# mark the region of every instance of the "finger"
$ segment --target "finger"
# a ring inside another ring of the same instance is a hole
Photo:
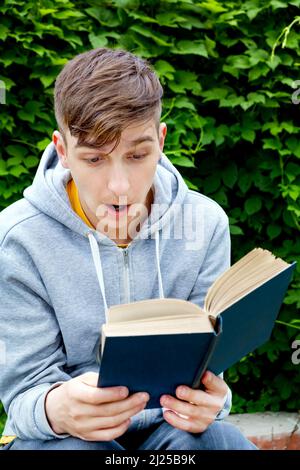
[[[206,371],[202,379],[202,382],[204,385],[207,393],[210,393],[214,395],[223,396],[227,394],[228,388],[228,387],[224,380],[218,376],[209,371]]]
[[[166,408],[170,409],[179,413],[186,416],[191,417],[196,415],[196,413],[197,409],[195,405],[182,401],[170,396],[163,395],[160,400],[161,405]]]
[[[114,416],[118,415],[123,412],[136,407],[141,406],[145,407],[149,399],[149,394],[141,393],[137,393],[125,399],[111,403],[105,403],[97,405],[92,407],[91,414],[89,415],[96,416],[107,417]]]
[[[188,402],[196,405],[205,407],[214,405],[214,397],[206,392],[198,389],[196,390],[186,386],[179,386],[176,390],[176,397],[180,400]]]
[[[79,381],[91,386],[96,387],[97,387],[98,380],[99,374],[94,372],[87,372],[75,378],[74,377],[74,381]]]
[[[136,394],[126,399],[111,403],[106,403],[98,405],[82,404],[78,410],[77,418],[79,419],[82,417],[87,416],[93,418],[102,418],[118,416],[122,413],[129,411],[135,408],[140,407],[144,409],[148,401],[148,399],[141,398],[141,394]]]
[[[97,430],[83,435],[78,435],[78,437],[84,440],[91,441],[110,441],[114,440],[124,434],[127,430],[131,423],[131,419],[128,419],[128,420],[116,427],[101,430]]]
[[[218,396],[210,395],[204,391],[196,390],[189,389],[187,393],[188,398],[190,396],[191,400],[184,401],[173,397],[168,395],[161,396],[161,405],[178,413],[182,415],[190,417],[193,419],[198,419],[204,415],[208,413],[215,416],[222,408],[224,403],[224,399]]]
[[[120,425],[130,418],[138,413],[144,409],[144,405],[139,404],[139,405],[132,408],[114,416],[104,417],[94,417],[89,420],[88,426],[89,430],[104,429],[116,427]]]
[[[78,382],[76,388],[72,390],[75,398],[79,401],[83,403],[88,403],[92,405],[97,405],[105,403],[109,403],[121,400],[127,397],[129,392],[127,388],[121,387],[111,387],[103,388],[86,385],[86,384],[82,382]]]
[[[184,431],[197,433],[202,432],[206,429],[208,425],[206,423],[196,422],[190,419],[187,419],[179,416],[174,412],[169,410],[165,410],[163,414],[165,420],[171,425],[176,428]]]

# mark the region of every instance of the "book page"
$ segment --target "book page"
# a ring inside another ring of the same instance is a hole
[[[204,316],[178,318],[168,317],[164,319],[155,319],[151,321],[134,321],[105,324],[102,327],[102,331],[105,336],[127,336],[148,335],[169,334],[196,333],[213,332],[214,330],[211,322],[208,317],[203,315]]]
[[[235,285],[234,292],[228,290],[219,301],[212,302],[211,309],[215,312],[220,312],[236,301],[243,296],[252,291],[259,286],[266,282],[264,275],[259,276],[250,278],[247,285],[244,283],[240,283]],[[278,270],[274,269],[270,276],[268,280],[277,274],[278,274]],[[237,299],[237,291],[239,296]]]
[[[162,299],[151,299],[124,304],[115,305],[109,308],[107,314],[107,323],[111,324],[116,322],[149,320],[161,317],[170,317],[177,316],[184,317],[193,315],[195,316],[202,315],[206,316],[205,312],[197,305],[185,300],[170,298],[166,298]]]
[[[277,259],[270,251],[259,248],[255,248],[232,266],[214,282],[208,291],[205,301],[205,310],[215,316],[245,295],[264,283],[283,270],[290,265],[278,257]]]
[[[266,274],[268,274],[268,279],[274,275],[278,272],[278,265],[277,261],[281,260],[275,260],[275,263],[270,263],[270,260],[266,260],[265,264],[254,266],[248,265],[248,269],[241,273],[237,273],[233,276],[232,283],[230,283],[230,278],[226,280],[224,284],[220,286],[217,297],[213,297],[209,307],[210,311],[218,309],[226,300],[231,298],[234,300],[237,292],[243,293],[244,292],[248,292],[254,289],[258,285],[266,280]],[[230,289],[230,284],[234,285],[234,289]]]
[[[263,254],[263,250],[260,248],[255,248],[235,263],[226,271],[220,276],[217,279],[211,286],[208,291],[205,300],[205,310],[209,311],[212,299],[217,291],[223,286],[229,285],[229,286],[233,285],[234,279],[239,278],[243,273],[247,274],[247,267],[251,266],[256,267],[255,260],[269,259],[268,253]]]

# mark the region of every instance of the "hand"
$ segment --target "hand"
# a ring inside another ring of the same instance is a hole
[[[130,424],[130,418],[142,410],[145,406],[150,397],[148,393],[136,393],[128,397],[129,390],[125,387],[113,387],[101,388],[97,387],[98,378],[98,374],[93,372],[88,372],[66,382],[51,390],[47,395],[45,402],[45,408],[47,417],[50,425],[55,433],[59,434],[66,433],[84,440],[93,441],[112,441],[126,432]],[[142,400],[142,396],[146,397]]]
[[[223,407],[226,399],[228,388],[224,380],[208,371],[204,375],[202,381],[205,387],[205,391],[201,390],[195,390],[184,385],[185,394],[180,394],[181,386],[177,387],[176,392],[177,398],[167,395],[160,396],[160,402],[163,407],[168,408],[164,413],[164,418],[168,423],[174,427],[188,432],[195,433],[204,432],[209,425],[214,421],[216,416]],[[178,416],[178,413],[183,416]]]

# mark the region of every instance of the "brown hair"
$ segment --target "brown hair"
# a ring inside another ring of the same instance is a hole
[[[148,62],[139,58],[131,53],[120,49],[98,48],[80,54],[76,56],[66,64],[56,79],[54,92],[55,114],[59,130],[65,139],[65,131],[68,127],[72,136],[78,137],[78,144],[92,147],[105,145],[116,141],[115,148],[119,143],[122,131],[129,125],[138,122],[143,122],[155,118],[158,131],[161,113],[161,99],[163,95],[163,90],[158,78]]]

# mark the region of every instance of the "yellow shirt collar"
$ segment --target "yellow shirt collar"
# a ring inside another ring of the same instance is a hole
[[[67,188],[66,188],[71,205],[74,211],[90,228],[95,229],[95,228],[90,222],[82,208],[79,197],[78,190],[74,181],[73,178],[67,183]]]
[[[95,229],[95,228],[87,217],[83,209],[82,208],[79,196],[77,187],[73,179],[73,177],[67,184],[66,190],[73,210],[90,228]],[[126,248],[129,244],[118,244],[118,246],[122,248]]]

